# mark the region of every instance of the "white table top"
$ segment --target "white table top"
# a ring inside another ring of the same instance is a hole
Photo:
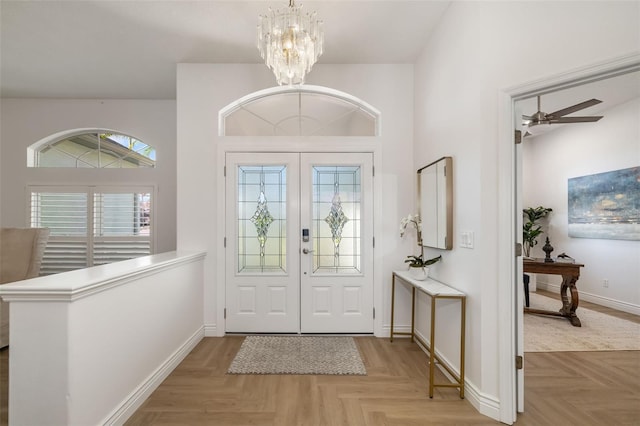
[[[393,271],[394,275],[423,292],[431,296],[439,296],[466,297],[465,293],[464,293],[434,279],[428,278],[424,280],[415,280],[410,274],[408,270]]]

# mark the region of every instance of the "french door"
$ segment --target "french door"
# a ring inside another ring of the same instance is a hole
[[[226,255],[226,332],[287,333],[373,333],[373,230],[372,153],[226,153],[226,198],[225,203]]]

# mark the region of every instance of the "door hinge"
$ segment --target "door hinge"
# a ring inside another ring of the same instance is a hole
[[[226,319],[227,315],[227,310],[228,309],[224,308],[224,319]]]
[[[522,143],[522,132],[519,130],[515,130],[514,141],[516,145]]]
[[[375,248],[375,237],[373,237],[373,242],[372,240],[373,248]]]
[[[373,319],[375,319],[375,307],[373,307]]]
[[[223,239],[223,244],[224,248],[226,248],[226,244],[227,240],[225,236]]]
[[[375,177],[375,166],[372,166],[372,176]]]
[[[226,176],[226,166],[227,165],[223,166],[223,174],[225,178]]]
[[[515,256],[518,257],[522,256],[522,252],[523,248],[521,243],[516,243],[515,248]]]
[[[521,356],[516,356],[516,360],[515,361],[516,369],[519,370],[523,369],[523,357]]]

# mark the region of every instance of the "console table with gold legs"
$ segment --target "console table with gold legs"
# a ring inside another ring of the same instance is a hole
[[[409,335],[412,341],[417,340],[429,351],[429,397],[433,399],[434,387],[452,387],[459,388],[460,399],[464,398],[465,347],[466,296],[465,294],[438,281],[428,278],[423,281],[413,279],[408,271],[394,271],[392,276],[390,341],[393,342],[394,335]],[[459,374],[455,373],[451,368],[442,362],[436,353],[435,346],[436,302],[439,299],[455,299],[461,302],[460,327],[460,367]],[[394,319],[395,289],[396,279],[412,287],[411,332],[394,332]],[[430,341],[429,345],[415,333],[415,318],[416,290],[428,295],[431,300]],[[435,383],[434,378],[436,361],[445,369],[454,380],[454,383]]]

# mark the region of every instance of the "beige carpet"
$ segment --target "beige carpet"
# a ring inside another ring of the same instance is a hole
[[[583,327],[573,327],[566,318],[531,314],[524,314],[524,352],[586,351],[633,350],[640,350],[640,324],[618,318],[584,308],[579,306],[576,313]],[[561,304],[560,297],[554,299],[534,293],[530,293],[530,308],[535,308],[556,311],[560,310]]]
[[[303,374],[326,375],[366,375],[366,371],[355,342],[352,337],[266,336],[247,336],[243,342],[241,347],[228,370],[228,374]]]

